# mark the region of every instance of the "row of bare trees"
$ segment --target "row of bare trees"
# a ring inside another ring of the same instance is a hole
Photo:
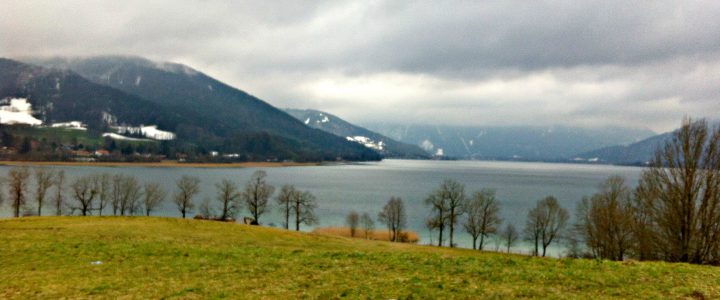
[[[148,183],[142,188],[135,177],[118,174],[113,176],[107,173],[97,174],[92,174],[79,177],[69,185],[72,198],[66,199],[65,195],[66,187],[64,170],[56,171],[44,168],[37,168],[33,170],[26,167],[16,167],[9,170],[6,181],[7,189],[13,216],[18,217],[24,215],[43,215],[43,208],[51,205],[54,209],[53,215],[73,214],[77,212],[85,216],[95,211],[101,216],[107,205],[111,205],[114,215],[136,214],[143,206],[148,215],[164,198],[164,193],[157,183]],[[35,184],[34,189],[29,188],[33,180]],[[34,210],[31,201],[35,203]]]
[[[29,210],[30,190],[31,179],[35,179],[34,200],[37,208],[36,215],[41,215],[52,187],[56,187],[51,200],[56,215],[71,214],[90,215],[95,213],[99,216],[111,208],[113,215],[132,215],[143,214],[148,216],[166,200],[166,191],[156,182],[140,183],[135,176],[119,174],[112,175],[107,173],[91,174],[78,177],[66,187],[64,170],[56,171],[44,168],[30,169],[26,167],[17,167],[9,170],[6,181],[7,191],[14,216],[35,215],[34,210]],[[242,190],[232,180],[225,180],[215,185],[220,209],[218,216],[214,216],[212,205],[206,202],[201,210],[205,218],[228,220],[234,219],[243,207],[247,207],[254,224],[259,224],[259,218],[270,210],[269,201],[276,189],[266,181],[267,173],[260,170],[255,172]],[[301,224],[311,225],[318,222],[314,212],[317,205],[314,195],[307,191],[300,191],[290,184],[282,187],[281,191],[277,198],[277,202],[285,217],[284,227],[289,229],[291,216],[294,220],[294,229],[299,230]],[[175,182],[176,190],[171,199],[184,219],[195,210],[194,198],[199,194],[201,180],[197,177],[185,175]],[[71,198],[65,199],[65,188],[69,188]]]
[[[452,179],[445,179],[439,187],[430,193],[424,202],[431,208],[431,215],[427,220],[426,226],[432,231],[437,230],[438,234],[437,246],[442,246],[445,240],[444,233],[448,233],[449,247],[455,247],[454,238],[455,230],[460,222],[463,228],[472,238],[472,245],[473,249],[483,250],[487,240],[490,236],[494,236],[498,244],[502,243],[509,253],[511,247],[520,239],[520,234],[513,224],[509,223],[503,228],[501,226],[503,221],[500,215],[500,203],[497,199],[495,191],[491,189],[484,189],[472,193],[470,197],[466,195],[464,185]],[[560,206],[556,198],[549,196],[538,201],[535,207],[528,212],[527,220],[524,232],[525,239],[534,246],[531,254],[545,256],[548,248],[552,243],[557,242],[568,221],[568,212]]]
[[[389,234],[389,240],[393,242],[404,242],[407,238],[404,232],[407,221],[407,215],[404,203],[400,197],[392,196],[377,215],[377,220],[386,226]],[[367,213],[360,214],[353,210],[346,217],[346,223],[350,230],[351,237],[356,237],[358,227],[362,229],[366,239],[370,238],[375,226],[375,222],[371,216]]]
[[[637,187],[633,190],[626,185],[623,178],[615,176],[608,179],[592,197],[583,200],[578,208],[575,230],[578,239],[584,242],[588,256],[617,260],[632,258],[643,260],[659,260],[705,264],[720,264],[720,128],[710,128],[705,120],[694,121],[687,118],[669,141],[657,151],[648,168],[643,172]]]
[[[258,170],[252,174],[251,178],[241,190],[237,183],[226,179],[215,185],[217,194],[216,198],[219,204],[219,213],[215,217],[209,199],[205,199],[200,209],[201,214],[203,218],[224,220],[234,220],[242,209],[246,208],[252,217],[250,221],[251,224],[260,224],[260,217],[270,211],[271,207],[270,201],[276,189],[266,181],[267,175],[266,171]],[[297,190],[293,185],[283,185],[275,200],[284,218],[283,225],[288,230],[293,223],[295,230],[299,231],[302,224],[309,225],[317,223],[315,212],[317,206],[315,196],[308,191]],[[194,197],[199,193],[200,179],[192,176],[184,176],[176,182],[177,191],[172,200],[176,205],[183,218],[194,210]]]
[[[56,173],[47,169],[39,168],[32,171],[28,168],[24,167],[11,168],[7,178],[3,180],[7,185],[7,192],[12,210],[13,216],[18,217],[22,215],[26,215],[33,214],[42,215],[42,209],[47,203],[48,193],[53,185],[59,186],[58,191],[55,195],[54,201],[56,205],[56,214],[62,214],[62,185],[64,181],[64,172],[58,172]],[[34,201],[37,205],[37,211],[29,211],[25,210],[29,204],[30,201]],[[35,180],[34,199],[30,194],[30,182],[33,178]],[[0,197],[1,202],[3,197]]]
[[[351,237],[356,237],[358,228],[362,229],[364,238],[368,239],[371,238],[371,235],[375,228],[375,222],[371,216],[366,212],[361,215],[356,211],[352,210],[346,217],[346,223],[350,229],[350,233]],[[390,228],[389,231],[393,231]]]

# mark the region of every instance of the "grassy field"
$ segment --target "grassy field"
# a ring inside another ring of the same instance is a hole
[[[17,126],[9,126],[6,130],[15,135],[32,137],[38,139],[46,139],[50,141],[62,142],[66,143],[70,141],[77,141],[77,143],[85,145],[98,145],[102,143],[104,139],[97,137],[91,137],[86,131],[63,128],[41,127]]]
[[[166,218],[120,217],[31,217],[0,221],[0,298],[255,298],[369,298],[373,299],[406,298],[582,298],[720,298],[720,268],[682,264],[629,262],[621,263],[587,260],[535,258],[458,249],[448,249],[291,232],[278,229],[205,221]]]
[[[372,230],[366,233],[360,227],[356,231],[354,238],[375,240],[382,241],[391,241],[392,235],[386,228]],[[317,227],[312,230],[312,233],[316,234],[346,237],[351,238],[351,232],[349,227]],[[414,243],[419,243],[419,235],[413,231],[405,231],[400,235],[406,238],[401,242]]]

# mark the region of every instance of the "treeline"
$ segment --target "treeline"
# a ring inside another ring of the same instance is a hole
[[[574,237],[585,244],[587,251],[580,254],[587,256],[616,260],[631,258],[642,260],[658,260],[704,264],[720,264],[720,128],[710,128],[705,120],[693,121],[688,119],[666,144],[658,150],[649,167],[643,172],[636,188],[631,190],[620,177],[610,177],[600,188],[599,192],[591,197],[582,200],[577,210],[577,222],[573,229]]]
[[[8,201],[14,217],[52,215],[99,215],[110,213],[115,216],[150,215],[167,201],[175,205],[181,217],[185,218],[196,211],[195,198],[200,192],[200,177],[184,175],[175,182],[174,191],[171,195],[157,182],[140,183],[136,177],[122,174],[94,173],[78,177],[71,182],[67,182],[64,170],[56,171],[44,168],[15,167],[9,170],[7,177],[2,179],[6,187]],[[224,221],[233,221],[245,208],[251,216],[243,219],[244,223],[260,225],[260,218],[272,208],[271,200],[276,188],[266,182],[266,171],[259,170],[253,173],[251,178],[241,191],[239,183],[226,179],[215,185],[216,195],[214,201],[209,198],[204,198],[194,218]],[[284,185],[275,199],[278,208],[285,217],[283,226],[288,229],[292,226],[299,231],[302,224],[311,225],[317,222],[316,212],[316,198],[309,192],[300,190],[291,185]],[[50,208],[50,213],[42,210]]]
[[[568,246],[567,256],[621,260],[629,259],[695,263],[700,264],[720,264],[720,128],[710,129],[706,121],[686,120],[671,140],[659,149],[634,190],[630,188],[621,176],[612,176],[603,183],[596,194],[585,198],[577,205],[575,222],[571,224],[568,211],[552,196],[542,197],[528,213],[523,230],[519,233],[514,224],[507,223],[503,228],[500,215],[501,203],[496,199],[494,190],[485,189],[467,194],[464,185],[454,180],[445,180],[424,199],[431,215],[426,221],[427,229],[437,233],[437,246],[443,246],[447,239],[449,247],[455,247],[454,236],[458,229],[464,229],[472,238],[473,249],[483,249],[489,236],[494,238],[497,250],[502,244],[508,251],[521,237],[530,244],[532,255],[545,256],[549,247],[562,241]],[[404,213],[393,213],[387,228],[394,232],[401,232],[404,226]],[[357,213],[351,212],[348,216],[348,224],[357,224]],[[388,203],[393,209],[388,211],[404,210],[400,199],[398,204]]]
[[[102,133],[114,131],[105,125],[100,128],[91,128],[86,131],[57,128],[39,128],[21,124],[0,126],[0,159],[16,161],[77,161],[80,152],[87,152],[86,157],[93,156],[93,160],[119,162],[140,162],[159,161],[166,158],[190,162],[211,162],[216,163],[258,161],[281,161],[310,162],[345,160],[354,161],[376,161],[381,159],[381,155],[372,150],[354,144],[346,145],[344,141],[331,138],[321,147],[307,148],[307,145],[300,145],[294,140],[278,137],[265,132],[238,134],[223,138],[207,134],[204,129],[182,126],[178,126],[178,139],[158,141],[149,139],[137,134],[126,134],[126,136],[146,139],[141,141],[123,140],[116,140],[109,137],[102,137]],[[102,155],[92,155],[96,151],[102,151]]]

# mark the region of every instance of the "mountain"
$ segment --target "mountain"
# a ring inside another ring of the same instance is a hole
[[[414,159],[421,158],[428,158],[431,156],[418,146],[399,142],[377,133],[352,124],[334,115],[325,112],[309,109],[285,109],[286,112],[310,127],[319,129],[361,144],[378,151],[386,157],[393,158],[410,158]]]
[[[559,126],[543,127],[528,127],[524,126],[508,127],[440,126],[426,125],[376,124],[365,124],[366,128],[402,142],[417,145],[430,153],[449,157],[477,159],[557,161],[564,161],[570,158],[574,154],[613,145],[633,143],[654,134],[651,130],[642,129],[614,128],[590,129]]]
[[[627,145],[623,145],[606,147],[582,153],[575,155],[575,160],[603,163],[629,165],[644,165],[653,158],[656,150],[668,141],[672,139],[674,132],[668,132],[648,138],[638,142]]]
[[[111,57],[34,59],[26,60],[31,63],[86,79],[93,83],[93,88],[99,87],[121,93],[143,103],[142,105],[131,102],[116,101],[121,110],[129,110],[138,114],[158,113],[171,119],[156,121],[137,116],[131,122],[119,119],[134,125],[156,123],[163,129],[177,133],[178,139],[190,141],[202,149],[246,154],[253,160],[270,159],[317,160],[334,160],[338,158],[349,160],[380,160],[379,154],[358,144],[322,131],[308,127],[286,113],[247,93],[223,83],[187,66],[172,63],[156,62],[136,57],[109,56]],[[79,95],[74,100],[77,110],[81,106],[86,106],[86,97]]]
[[[159,124],[163,128],[174,128],[182,121],[178,116],[164,110],[158,105],[137,96],[131,95],[118,90],[91,82],[73,72],[32,66],[15,61],[0,58],[0,99],[8,97],[28,98],[41,121],[49,123],[79,120],[85,123],[92,129],[99,131],[106,127],[105,119],[109,114],[125,122],[134,124],[145,123]]]

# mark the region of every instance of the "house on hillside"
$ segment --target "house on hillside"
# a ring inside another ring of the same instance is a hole
[[[94,156],[98,157],[109,156],[110,154],[110,152],[106,150],[102,149],[101,149],[94,151]]]

